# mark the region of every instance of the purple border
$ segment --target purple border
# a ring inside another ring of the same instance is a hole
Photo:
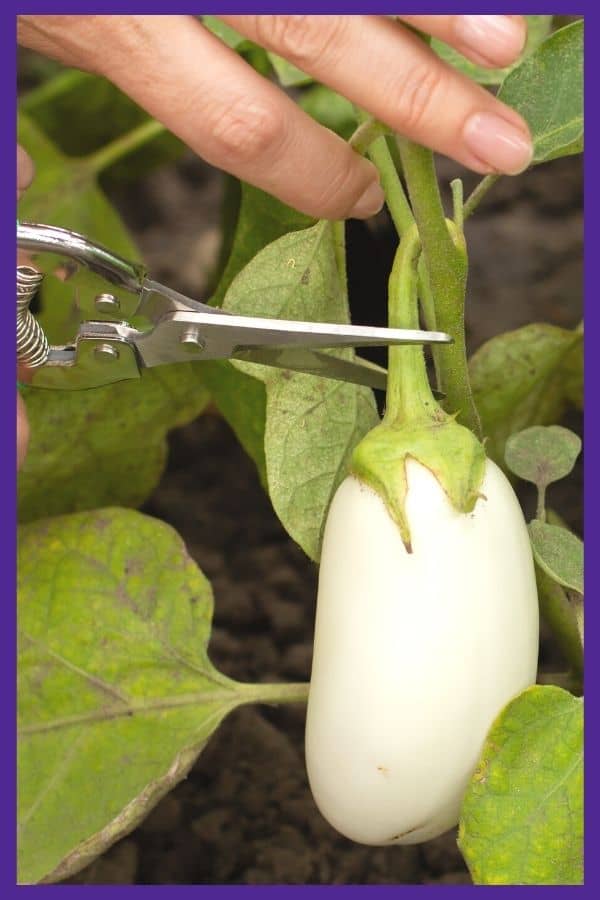
[[[25,9],[29,13],[172,13],[173,9],[162,3],[122,4],[107,2],[31,2],[13,5],[5,0],[0,9],[0,65],[4,71],[0,84],[5,114],[0,140],[5,176],[2,182],[1,230],[2,292],[6,305],[14,289],[12,270],[14,263],[14,181],[5,174],[14,171],[15,128],[13,115],[15,72],[14,16]],[[5,627],[1,629],[4,648],[0,658],[2,673],[4,722],[13,722],[15,709],[15,614],[14,610],[15,558],[15,456],[13,437],[2,445],[1,494],[4,498],[3,539],[0,543],[5,591],[2,607]],[[15,741],[5,739],[0,743],[2,787],[0,886],[4,897],[34,888],[15,884],[15,860],[16,850],[14,830],[15,788]],[[295,886],[199,886],[182,887],[220,898],[247,898],[249,892],[295,898],[333,891],[337,897],[358,895],[361,899],[399,890],[425,892],[435,890],[437,886],[331,886],[317,885]],[[181,13],[236,12],[350,13],[373,12],[366,3],[353,0],[343,3],[306,2],[244,2],[238,0],[227,3],[179,3],[176,10]],[[593,231],[599,221],[592,204],[600,200],[600,178],[594,160],[600,158],[593,107],[598,101],[587,91],[587,149],[585,163],[586,187],[586,245],[593,245]],[[586,85],[595,84],[594,77],[599,77],[597,44],[600,40],[598,6],[593,0],[586,0],[573,9],[554,10],[555,14],[585,14],[586,20],[586,69]],[[15,414],[15,351],[11,328],[2,331],[0,390],[4,393],[2,407],[13,423]],[[598,883],[597,825],[593,817],[593,802],[586,804],[586,883],[582,890],[592,890]],[[598,456],[597,430],[589,413],[585,428],[586,468],[586,495],[597,496],[599,477],[591,461]],[[548,3],[488,4],[459,3],[460,11],[477,13],[505,11],[535,13],[548,13]],[[587,328],[599,324],[598,306],[594,294],[593,255],[585,254]],[[587,393],[593,403],[592,392],[600,355],[587,353],[585,369]],[[586,578],[589,598],[597,578],[598,562],[594,553],[586,558]],[[597,768],[593,763],[586,771],[586,797],[599,796]],[[587,608],[588,652],[590,636],[594,636],[599,615],[594,596]],[[129,894],[142,886],[87,886],[108,896]],[[598,662],[595,653],[587,652],[586,682],[589,688],[598,677]],[[592,721],[586,724],[586,744],[589,756],[594,759],[597,724]],[[456,12],[457,6],[447,2],[427,3],[424,11],[431,13]],[[587,503],[585,521],[586,536],[589,541],[595,532],[594,507]],[[400,13],[402,4],[386,1],[375,4],[377,13]],[[57,885],[45,887],[54,896],[75,888]],[[467,886],[443,886],[455,895],[471,889]],[[167,894],[180,886],[154,887],[152,891]],[[512,886],[513,892],[525,889]]]

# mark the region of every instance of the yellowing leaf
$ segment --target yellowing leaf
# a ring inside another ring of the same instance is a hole
[[[18,638],[19,645],[18,750],[19,882],[56,881],[76,872],[137,825],[162,796],[184,777],[212,733],[227,713],[240,703],[306,699],[306,685],[241,685],[218,673],[206,655],[213,608],[211,586],[188,554],[179,536],[168,526],[134,511],[113,508],[37,521],[19,530]]]
[[[479,764],[464,799],[459,830],[459,845],[476,884],[497,885],[551,885],[582,884],[583,875],[583,701],[555,686],[535,686],[523,692],[504,709],[492,727],[485,744]]]

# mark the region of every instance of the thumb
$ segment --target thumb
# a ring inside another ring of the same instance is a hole
[[[32,160],[26,152],[21,146],[17,145],[17,201],[22,193],[30,184],[34,176],[34,166]]]

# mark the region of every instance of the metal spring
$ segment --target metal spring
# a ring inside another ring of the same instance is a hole
[[[50,350],[46,336],[41,326],[28,308],[30,303],[42,281],[44,276],[31,266],[17,266],[17,362],[29,368],[33,368],[43,365],[47,360]]]

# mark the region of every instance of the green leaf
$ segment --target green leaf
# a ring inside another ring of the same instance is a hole
[[[566,529],[535,519],[528,524],[528,527],[535,559],[538,564],[554,581],[568,589],[576,591],[583,595],[583,557],[584,545],[579,537]]]
[[[576,367],[582,365],[583,336],[579,330],[572,331],[545,324],[535,323],[495,337],[483,344],[470,360],[470,376],[475,400],[487,441],[486,448],[488,455],[499,465],[504,466],[504,445],[509,436],[532,425],[553,424],[560,420],[568,404],[578,397]]]
[[[542,489],[568,475],[572,470],[581,451],[581,439],[574,432],[560,426],[533,426],[511,436],[507,441],[505,451],[505,459],[509,469],[520,478],[532,482]]]
[[[572,406],[581,412],[583,411],[584,395],[584,367],[583,340],[572,348],[571,353],[568,353],[561,368],[563,388],[565,397]],[[583,334],[582,326],[579,333]]]
[[[552,885],[581,884],[583,878],[583,701],[556,686],[534,686],[526,690],[509,704],[494,723],[486,741],[479,764],[463,801],[458,842],[475,884],[498,885]]]
[[[141,379],[83,391],[22,389],[31,427],[31,444],[19,481],[19,514],[22,520],[109,504],[137,505],[145,499],[160,478],[166,456],[166,435],[169,429],[192,420],[204,408],[209,397],[201,379],[201,364],[184,364],[147,370]],[[25,117],[19,117],[19,140],[37,162],[37,177],[19,205],[20,218],[64,226],[83,233],[130,259],[140,258],[118,214],[103,195],[85,161],[68,159]],[[52,341],[60,342],[72,339],[81,316],[77,276],[65,282],[49,273],[41,295],[40,320]]]
[[[132,510],[108,509],[40,521],[20,528],[18,570],[19,694],[19,882],[58,881],[76,872],[134,828],[165,793],[184,777],[225,714],[241,703],[306,700],[306,685],[242,685],[219,674],[206,656],[213,606],[210,585],[189,556],[179,536],[168,526]]]
[[[498,98],[519,112],[529,124],[534,144],[533,164],[547,161],[559,157],[579,153],[583,148],[583,20],[579,20],[555,32],[544,41],[533,54],[506,78],[498,94]]]
[[[473,80],[484,85],[500,85],[509,73],[519,66],[523,59],[527,58],[550,32],[553,17],[544,15],[530,15],[525,17],[528,25],[528,31],[526,45],[520,58],[510,66],[498,69],[492,69],[479,66],[469,61],[457,51],[441,41],[435,38],[431,40],[431,48],[445,61]]]
[[[253,258],[261,250],[273,241],[287,233],[303,228],[315,221],[294,210],[270,195],[246,183],[242,183],[239,214],[228,259],[218,285],[210,301],[211,304],[220,306],[233,279]],[[256,465],[262,482],[266,487],[266,467],[264,447],[264,434],[266,418],[266,394],[262,382],[227,363],[205,363],[202,372],[203,382],[208,388],[215,403]]]
[[[239,213],[230,255],[218,286],[210,301],[212,305],[221,306],[226,293],[235,276],[248,264],[259,251],[278,238],[290,232],[303,229],[316,221],[293,209],[267,193],[246,183],[242,183]]]
[[[18,499],[19,520],[23,522],[68,511],[82,510],[113,503],[130,506],[139,506],[157,485],[166,462],[167,452],[166,434],[171,428],[190,422],[205,406],[209,398],[198,368],[186,363],[144,373],[142,379],[81,391],[21,389],[31,428],[31,440],[26,460],[19,474]]]
[[[262,382],[240,371],[229,361],[216,360],[204,362],[202,370],[202,381],[209,391],[213,401],[234,432],[246,452],[255,463],[263,488],[267,487],[266,465],[264,445],[266,414],[266,393]]]
[[[236,361],[233,365],[265,383],[267,397],[264,447],[269,494],[275,510],[287,531],[312,559],[318,559],[323,525],[333,493],[346,474],[351,452],[359,441],[379,420],[371,391],[351,384]],[[235,278],[225,298],[224,308],[235,313],[338,322],[349,321],[345,291],[337,267],[332,223],[322,221],[305,230],[286,235],[266,247]],[[340,351],[342,358],[352,359],[353,351]]]
[[[354,105],[344,97],[324,85],[314,84],[303,92],[298,102],[301,108],[322,125],[335,132],[346,140],[352,135],[357,125],[357,117]]]
[[[581,678],[583,671],[583,646],[578,625],[576,608],[573,603],[574,595],[568,592],[545,572],[536,561],[535,566],[535,571],[539,602],[540,612],[549,626],[576,678]],[[546,519],[551,524],[564,529],[568,528],[563,520],[553,509],[549,508],[546,512]]]
[[[149,115],[111,82],[105,78],[78,70],[67,69],[24,96],[18,105],[59,149],[71,156],[85,156],[150,119]],[[109,180],[138,178],[158,165],[177,159],[184,151],[184,144],[173,134],[165,130],[112,166],[108,174]]]
[[[312,76],[308,75],[291,63],[274,52],[268,51],[268,56],[280,83],[285,87],[298,86],[309,84],[313,81]]]
[[[55,881],[76,871],[133,828],[168,790],[181,780],[222,718],[241,701],[236,684],[215,671],[206,654],[212,611],[212,596],[209,583],[187,554],[184,545],[172,528],[133,511],[110,509],[37,522],[20,529],[19,547],[19,882]]]

